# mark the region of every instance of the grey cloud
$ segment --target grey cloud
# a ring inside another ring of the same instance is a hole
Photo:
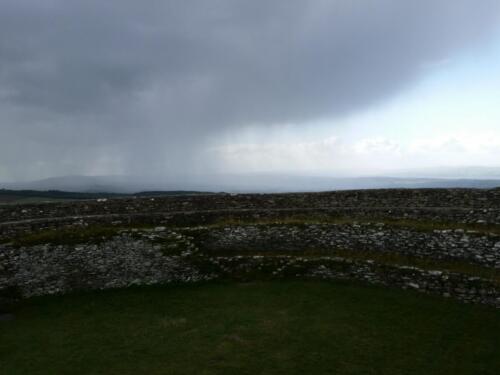
[[[422,75],[422,66],[445,58],[491,32],[499,19],[500,3],[496,0],[427,0],[415,1],[385,0],[249,1],[243,0],[139,1],[125,0],[49,0],[45,1],[3,0],[0,6],[0,172],[14,178],[35,176],[37,170],[43,174],[86,173],[93,162],[98,163],[108,145],[113,158],[123,161],[119,171],[135,173],[185,170],[197,162],[191,156],[206,136],[227,128],[253,124],[300,123],[320,118],[340,116],[380,102],[409,85]],[[45,165],[46,169],[36,169],[33,165]],[[12,147],[12,143],[31,147]]]

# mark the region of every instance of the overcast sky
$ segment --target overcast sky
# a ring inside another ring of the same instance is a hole
[[[152,175],[251,172],[277,172],[330,175],[364,175],[411,168],[472,165],[500,166],[500,0],[252,0],[142,0],[1,0],[0,5],[0,181],[18,181],[65,175],[147,174]]]

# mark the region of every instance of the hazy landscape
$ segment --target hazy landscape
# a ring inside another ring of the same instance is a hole
[[[414,171],[394,173],[392,177],[382,176],[348,177],[265,173],[241,174],[197,175],[174,175],[166,177],[152,176],[128,176],[124,175],[108,176],[76,176],[54,177],[41,180],[22,182],[0,183],[0,189],[21,190],[37,190],[41,191],[54,190],[72,192],[95,193],[113,193],[130,194],[146,191],[190,191],[223,192],[233,193],[238,192],[268,192],[319,191],[361,189],[394,188],[491,188],[500,187],[500,168],[464,168],[438,171]]]

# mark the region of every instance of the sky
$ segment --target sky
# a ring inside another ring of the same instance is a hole
[[[180,0],[139,2],[131,0],[1,0],[0,5],[0,181],[23,181],[63,175],[158,175],[241,173],[279,173],[331,176],[387,175],[399,171],[471,166],[500,167],[500,2],[496,0],[319,0],[311,1],[289,0]]]

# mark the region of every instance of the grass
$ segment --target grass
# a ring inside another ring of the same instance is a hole
[[[202,226],[207,229],[229,226],[237,226],[254,225],[263,226],[284,225],[303,226],[315,224],[319,225],[323,224],[342,225],[363,224],[382,225],[390,229],[403,229],[427,232],[437,230],[450,230],[461,229],[479,234],[494,235],[500,235],[500,225],[472,224],[447,222],[424,221],[405,219],[374,218],[337,217],[310,214],[306,215],[293,215],[283,218],[269,219],[241,218],[230,216],[222,218],[211,224]],[[137,223],[133,225],[123,226],[95,225],[79,228],[64,228],[56,230],[43,230],[23,235],[13,239],[9,238],[0,238],[1,243],[11,242],[16,246],[30,246],[48,243],[64,245],[88,242],[99,242],[115,235],[121,230],[126,230],[134,228],[144,229],[154,227],[150,223]],[[170,228],[178,230],[190,230],[190,227],[179,227],[171,224]]]
[[[483,375],[500,373],[500,311],[482,306],[463,305],[456,302],[405,291],[362,286],[349,283],[303,282],[296,281],[246,284],[228,284],[212,283],[187,286],[147,287],[56,297],[45,297],[26,300],[16,308],[16,320],[0,322],[0,373],[8,375],[113,374],[338,374],[396,374]]]
[[[72,245],[90,242],[98,243],[106,240],[118,234],[120,228],[111,226],[90,226],[88,227],[80,227],[62,228],[55,230],[44,230],[23,235],[19,237],[9,240],[11,244],[18,247],[23,246],[32,246],[42,244],[67,245]]]

